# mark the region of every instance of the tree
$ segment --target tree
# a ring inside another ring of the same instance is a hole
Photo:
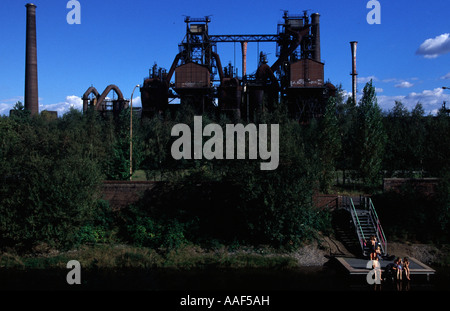
[[[152,191],[151,197],[145,198],[140,203],[135,214],[123,219],[128,219],[122,227],[130,230],[125,234],[133,240],[137,237],[152,244],[151,240],[159,244],[158,227],[166,227],[177,228],[176,236],[182,237],[194,243],[213,241],[230,244],[236,241],[247,244],[269,244],[273,246],[296,246],[315,235],[316,230],[322,230],[327,217],[313,208],[312,195],[317,180],[316,167],[316,158],[310,157],[304,127],[296,122],[287,118],[287,114],[281,106],[270,113],[261,112],[257,119],[263,124],[279,124],[279,167],[272,171],[260,171],[260,160],[225,160],[209,161],[197,160],[185,163],[182,167],[183,175],[175,176],[162,187]],[[157,153],[150,153],[154,155],[170,152],[170,148],[166,148],[166,139],[160,139],[161,145],[156,141],[151,142]],[[165,123],[151,123],[155,131],[160,132]],[[143,231],[155,234],[143,236],[137,233]],[[193,120],[188,118],[180,121],[189,124]],[[203,125],[209,123],[208,118],[204,118]],[[171,158],[169,154],[164,159]]]
[[[449,155],[450,153],[450,135],[447,134],[450,132],[450,116],[442,108],[436,116],[431,116],[427,118],[427,134],[425,146],[426,150],[424,161],[425,169],[431,173],[434,176],[441,177],[450,167]]]
[[[341,151],[341,141],[338,129],[338,120],[336,114],[336,98],[332,97],[328,101],[325,109],[325,113],[323,117],[319,122],[318,144],[319,144],[318,152],[319,154],[318,159],[320,163],[319,182],[320,190],[328,194],[334,179],[334,174],[336,167],[337,158]]]
[[[12,118],[18,121],[25,121],[29,119],[31,115],[31,113],[29,110],[25,109],[25,107],[22,102],[18,101],[14,106],[12,111],[11,114],[11,118]]]
[[[159,171],[162,177],[162,171],[165,169],[173,168],[176,164],[170,156],[170,142],[172,142],[171,129],[175,122],[168,120],[162,120],[156,116],[151,119],[147,119],[143,121],[140,127],[141,135],[140,133],[142,148],[142,167],[146,172],[147,178],[149,179],[153,176],[154,179],[156,171]]]
[[[337,105],[336,105],[338,124],[338,132],[340,136],[341,146],[339,155],[337,161],[337,168],[343,171],[343,185],[346,181],[346,172],[349,170],[354,170],[356,167],[354,157],[355,159],[354,150],[354,140],[355,135],[354,130],[354,123],[356,119],[356,106],[351,97],[349,97],[345,103],[342,95],[343,91],[342,86],[338,86],[338,94],[342,94],[341,95],[337,97]]]
[[[363,96],[357,107],[357,116],[355,125],[356,135],[355,155],[357,160],[359,173],[364,183],[368,186],[372,187],[380,184],[380,173],[382,166],[383,155],[385,148],[386,136],[382,121],[382,114],[377,102],[375,88],[370,80],[365,86],[363,90]]]
[[[411,139],[412,155],[412,161],[411,165],[412,169],[421,172],[421,177],[423,177],[424,165],[425,154],[426,134],[426,119],[424,114],[424,110],[422,105],[419,101],[411,112],[410,132],[409,133]]]
[[[0,176],[2,180],[0,188],[0,237],[1,245],[27,250],[36,244],[44,242],[54,247],[68,247],[77,243],[77,235],[83,223],[90,219],[94,213],[97,200],[97,187],[102,179],[100,167],[102,148],[94,142],[99,141],[100,130],[90,131],[80,114],[72,113],[65,119],[49,121],[37,116],[22,123],[12,118],[0,118]]]
[[[383,168],[387,170],[390,176],[394,176],[398,170],[404,172],[410,169],[409,157],[411,157],[411,153],[409,151],[411,142],[409,138],[410,132],[410,114],[404,105],[399,101],[395,101],[394,107],[392,108],[384,119],[384,124],[388,138],[386,145],[386,151],[384,155],[384,163]]]
[[[113,117],[109,115],[99,118],[96,122],[101,126],[104,139],[108,142],[107,146],[107,154],[104,160],[104,171],[107,180],[130,180],[130,140],[131,136],[130,125],[130,109],[125,109],[116,116]],[[133,118],[132,149],[132,170],[131,175],[139,167],[142,161],[143,153],[142,155],[143,141],[140,120],[137,118]]]

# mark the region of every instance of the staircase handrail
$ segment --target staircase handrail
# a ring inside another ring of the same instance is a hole
[[[387,243],[383,228],[382,227],[376,211],[372,201],[371,198],[368,198],[369,211],[374,215],[376,227],[377,227],[377,232],[380,233],[380,238],[382,245],[383,252],[386,254],[387,252]]]
[[[352,209],[352,210],[351,214],[355,216],[357,223],[357,232],[360,232],[362,237],[362,240],[359,241],[362,249],[364,250],[364,246],[363,241],[367,240],[365,239],[363,231],[357,214],[353,201],[351,197],[348,197],[348,198],[350,201],[350,205]]]

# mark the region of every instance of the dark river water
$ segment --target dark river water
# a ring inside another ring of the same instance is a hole
[[[379,303],[382,308],[393,307],[392,302],[397,302],[403,311],[405,304],[415,307],[416,302],[431,301],[446,299],[447,295],[441,291],[450,292],[450,269],[440,270],[428,280],[423,276],[412,276],[410,283],[381,283],[381,292],[375,291],[373,286],[369,285],[364,276],[351,276],[337,267],[305,268],[293,270],[236,269],[218,269],[210,268],[179,271],[164,269],[136,270],[81,270],[81,285],[68,285],[66,279],[69,269],[39,270],[25,270],[0,269],[0,298],[2,302],[9,301],[17,308],[17,303],[24,304],[36,310],[36,302],[47,306],[56,306],[59,311],[62,305],[56,301],[64,301],[63,306],[71,306],[75,309],[84,310],[86,306],[92,306],[92,302],[96,301],[102,309],[115,309],[119,306],[124,306],[128,310],[136,310],[130,304],[145,310],[183,311],[188,310],[297,310],[309,309],[312,305],[320,306],[319,310],[333,309],[338,305],[354,305],[359,309],[367,305],[367,301]],[[211,305],[200,305],[200,299],[211,299]],[[264,305],[256,305],[256,298],[268,302]],[[182,305],[193,300],[197,305]],[[380,299],[380,294],[387,295],[389,299]],[[233,301],[234,305],[226,305],[227,301]],[[254,305],[244,305],[253,300]],[[243,297],[251,300],[239,300]]]
[[[164,291],[168,290],[181,291],[191,290],[208,291],[243,291],[247,290],[256,291],[370,291],[374,288],[366,282],[365,276],[350,276],[336,267],[306,267],[294,270],[235,269],[224,269],[208,268],[183,271],[166,269],[152,269],[144,270],[140,269],[114,270],[81,270],[81,285],[69,285],[65,279],[70,269],[34,270],[26,270],[0,269],[0,290],[103,290]],[[439,270],[427,280],[425,276],[412,276],[412,280],[407,283],[382,283],[381,290],[389,291],[450,291],[450,268]]]

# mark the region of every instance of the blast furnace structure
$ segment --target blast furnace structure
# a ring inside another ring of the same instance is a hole
[[[142,117],[149,117],[170,110],[175,110],[181,105],[191,105],[197,114],[212,111],[226,113],[234,119],[252,121],[260,109],[271,109],[276,102],[287,104],[290,117],[303,121],[323,115],[326,102],[329,97],[335,95],[335,86],[324,81],[324,64],[321,59],[320,36],[320,15],[315,13],[308,16],[306,11],[301,15],[291,15],[285,10],[282,23],[278,24],[277,34],[243,35],[211,35],[209,31],[210,17],[198,18],[185,17],[186,34],[179,46],[179,51],[168,71],[155,65],[151,68],[149,77],[145,78],[141,87]],[[254,73],[247,75],[247,46],[248,42],[276,42],[276,61],[269,65],[265,54],[261,52],[258,67]],[[242,76],[237,76],[236,71],[231,64],[223,68],[217,49],[217,44],[227,42],[241,43],[242,52]],[[178,99],[180,105],[170,104],[174,99]]]

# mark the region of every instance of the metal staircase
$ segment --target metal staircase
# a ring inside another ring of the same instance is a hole
[[[343,204],[345,209],[350,212],[352,219],[362,252],[363,256],[369,256],[369,248],[367,244],[372,236],[375,236],[380,246],[382,255],[387,255],[387,243],[384,232],[374,206],[370,198],[361,196],[359,197],[343,197]]]

